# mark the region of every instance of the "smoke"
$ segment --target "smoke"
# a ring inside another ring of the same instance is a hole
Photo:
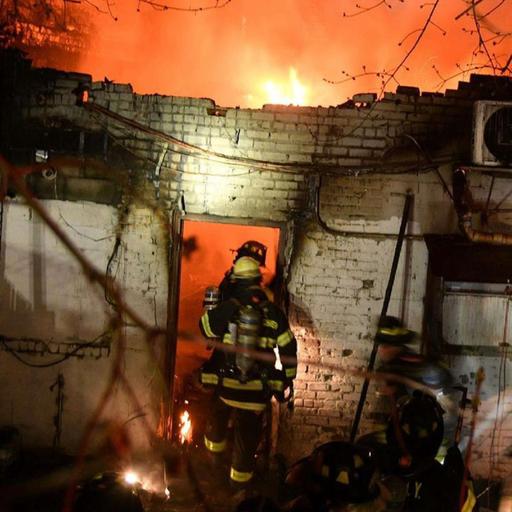
[[[290,66],[297,71],[298,79],[308,90],[308,105],[334,105],[342,103],[355,92],[380,92],[381,78],[371,74],[336,85],[326,83],[323,79],[338,80],[363,73],[393,69],[412,46],[433,4],[410,0],[389,0],[390,9],[384,5],[355,17],[345,16],[359,12],[355,1],[329,0],[234,0],[222,8],[197,13],[155,10],[143,2],[137,12],[137,0],[127,0],[111,4],[114,17],[89,8],[90,20],[94,26],[94,34],[77,67],[79,71],[92,73],[95,79],[108,78],[117,82],[131,82],[138,93],[156,93],[211,98],[221,105],[261,106],[266,100],[262,85],[269,80],[288,83]],[[440,0],[433,19],[417,48],[397,76],[401,84],[420,86],[422,90],[453,87],[460,76],[445,83],[437,72],[444,78],[459,73],[458,65],[470,63],[477,43],[471,12],[456,21],[455,16],[467,8],[465,0]],[[485,21],[506,32],[505,20],[512,19],[512,8],[508,0]],[[192,6],[214,4],[213,0],[180,0],[171,5]],[[491,51],[510,55],[511,43],[506,39],[496,47],[491,44]],[[487,10],[499,2],[490,0],[482,3]],[[393,79],[387,89],[393,91],[397,84]],[[409,33],[402,45],[397,44]]]

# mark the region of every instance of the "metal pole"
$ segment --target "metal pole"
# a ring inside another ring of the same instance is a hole
[[[386,290],[383,304],[379,320],[379,325],[387,313],[399,261],[401,250],[405,236],[405,231],[410,211],[414,196],[408,192],[405,202],[400,227],[389,278]],[[350,441],[353,443],[356,437],[369,385],[369,378],[366,376],[363,384],[359,401],[352,426]],[[378,350],[378,343],[375,335],[372,350],[367,368],[368,373],[373,370]]]
[[[165,412],[167,416],[166,421],[165,438],[170,441],[173,437],[174,401],[174,387],[178,331],[179,289],[179,281],[181,265],[181,254],[182,220],[181,213],[177,207],[172,211],[172,217],[169,236],[168,294],[167,301],[167,328],[166,345],[165,349],[166,353],[164,374],[167,379],[167,389],[163,392],[167,399],[166,408]]]

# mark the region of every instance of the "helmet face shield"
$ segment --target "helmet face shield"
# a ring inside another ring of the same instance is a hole
[[[254,259],[247,256],[243,256],[237,260],[233,266],[232,277],[235,280],[248,280],[261,279],[261,274],[258,262]]]

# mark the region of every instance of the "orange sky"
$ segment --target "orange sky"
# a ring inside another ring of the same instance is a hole
[[[397,43],[407,34],[421,27],[432,4],[421,0],[388,0],[391,9],[384,6],[353,18],[343,17],[343,12],[352,13],[357,11],[355,4],[368,5],[377,4],[377,0],[233,0],[225,7],[196,14],[171,11],[157,11],[143,3],[137,13],[137,0],[111,0],[112,10],[118,21],[107,14],[97,14],[93,8],[86,8],[97,32],[93,38],[88,52],[75,67],[100,79],[105,76],[117,82],[131,82],[138,93],[160,93],[184,96],[209,97],[224,106],[258,106],[270,100],[265,95],[265,82],[289,84],[291,66],[295,70],[297,78],[306,89],[306,103],[312,105],[337,105],[356,92],[378,91],[381,83],[377,77],[369,77],[339,85],[324,83],[323,78],[334,80],[342,78],[342,69],[354,74],[361,72],[363,64],[371,71],[391,68],[399,62],[418,34],[412,34],[400,48]],[[435,90],[441,81],[431,67],[434,63],[445,77],[457,72],[455,65],[469,62],[475,42],[474,36],[463,33],[462,27],[475,28],[469,16],[455,22],[454,17],[467,7],[465,0],[441,0],[433,20],[448,34],[431,25],[408,63],[410,70],[400,73],[400,82],[406,85],[419,85],[422,90]],[[504,31],[512,22],[512,2],[507,0],[490,20]],[[190,6],[211,5],[215,0],[165,0],[170,5]],[[487,10],[497,4],[499,0],[482,0],[478,7]],[[512,47],[509,41],[499,47],[499,53],[510,54]]]

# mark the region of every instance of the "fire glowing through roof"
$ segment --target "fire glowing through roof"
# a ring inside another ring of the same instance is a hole
[[[388,78],[387,90],[394,90],[397,84],[415,85],[426,91],[441,90],[456,86],[458,80],[469,78],[469,72],[493,73],[486,63],[485,53],[478,43],[474,17],[465,0],[443,0],[431,3],[397,0],[382,2],[368,2],[321,0],[285,0],[262,2],[251,0],[234,0],[222,3],[223,7],[199,12],[186,11],[192,7],[216,6],[215,0],[162,0],[163,4],[182,7],[183,11],[152,9],[149,3],[130,0],[119,2],[96,1],[99,11],[88,2],[74,3],[51,0],[66,22],[66,30],[51,35],[54,40],[54,52],[30,51],[35,64],[91,73],[95,80],[109,79],[118,83],[131,83],[137,93],[213,98],[218,105],[260,108],[263,103],[338,105],[357,92],[379,92],[384,81]],[[474,9],[479,16],[492,11],[480,24],[485,36],[489,38],[488,49],[500,57],[499,61],[504,65],[512,49],[512,37],[491,38],[493,30],[506,35],[509,31],[506,20],[511,19],[511,2],[496,2],[494,10],[491,2],[479,2]],[[396,76],[388,77],[413,47],[414,50]],[[432,21],[421,31],[435,5]],[[66,52],[66,46],[74,45],[76,52]],[[421,40],[414,45],[421,32]]]
[[[266,81],[263,85],[263,89],[266,97],[263,102],[264,103],[287,105],[307,105],[308,97],[308,89],[299,80],[297,72],[294,67],[290,67],[289,72],[289,83],[282,83],[271,80]]]

